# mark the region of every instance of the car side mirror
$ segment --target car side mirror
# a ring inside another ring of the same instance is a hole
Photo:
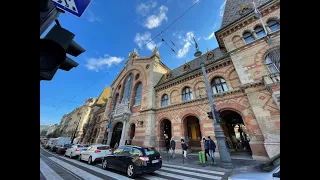
[[[280,177],[280,170],[277,172],[273,173],[273,177],[281,178]]]

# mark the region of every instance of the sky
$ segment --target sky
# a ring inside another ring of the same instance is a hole
[[[86,99],[90,97],[98,97],[104,88],[110,85],[124,66],[129,53],[136,47],[140,56],[150,56],[155,46],[158,47],[162,62],[172,69],[179,67],[186,61],[191,61],[194,57],[195,48],[193,37],[196,39],[200,50],[204,53],[219,46],[213,33],[220,28],[225,2],[225,0],[110,0],[92,0],[92,2],[81,18],[68,13],[60,14],[59,19],[61,26],[75,34],[74,40],[87,50],[77,57],[70,57],[79,63],[79,66],[68,71],[58,70],[54,77],[51,81],[40,81],[40,124],[55,124],[59,123],[63,115],[69,113],[77,107],[83,104]],[[44,32],[41,38],[53,27],[54,23]],[[195,6],[177,20],[177,18],[189,9],[193,5]],[[161,35],[150,42],[149,41],[161,32],[164,31]],[[162,43],[161,38],[163,38],[168,44]],[[176,54],[171,51],[170,47],[174,49]]]

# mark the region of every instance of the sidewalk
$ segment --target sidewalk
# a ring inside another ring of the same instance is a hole
[[[189,167],[205,169],[212,170],[214,169],[220,171],[231,172],[232,170],[233,169],[229,169],[221,168],[220,158],[216,158],[216,163],[215,165],[211,165],[211,161],[207,162],[203,164],[200,163],[199,159],[197,154],[189,154],[187,160],[186,160],[183,162],[182,154],[176,154],[175,158],[172,158],[169,153],[168,157],[167,158],[167,154],[164,152],[159,153],[161,154],[163,161],[164,164],[168,164],[184,166]],[[262,161],[253,160],[247,159],[238,159],[231,158],[234,166],[234,169],[237,169],[246,166],[252,166],[261,163]]]

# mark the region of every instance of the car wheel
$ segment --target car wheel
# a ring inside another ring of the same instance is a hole
[[[70,153],[69,158],[72,159],[72,153]]]
[[[103,160],[102,161],[102,167],[104,170],[108,169],[108,167],[107,160],[105,159]]]
[[[88,160],[88,164],[91,165],[92,163],[92,157],[90,156]]]
[[[134,178],[135,177],[135,173],[133,164],[131,162],[127,167],[127,176],[130,178]]]

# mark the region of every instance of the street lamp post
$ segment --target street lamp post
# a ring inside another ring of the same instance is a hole
[[[206,86],[206,89],[208,97],[210,104],[212,116],[213,116],[214,124],[215,137],[217,141],[218,145],[219,155],[220,153],[221,166],[225,168],[233,168],[233,166],[230,155],[227,148],[225,140],[225,137],[220,125],[217,121],[217,112],[213,97],[212,92],[209,85],[208,78],[206,73],[205,64],[204,62],[201,62],[201,67],[205,82]]]
[[[77,116],[78,114],[79,119],[78,123],[76,127],[72,137],[71,143],[72,145],[75,138],[76,133],[81,120],[81,116],[78,112]]]

